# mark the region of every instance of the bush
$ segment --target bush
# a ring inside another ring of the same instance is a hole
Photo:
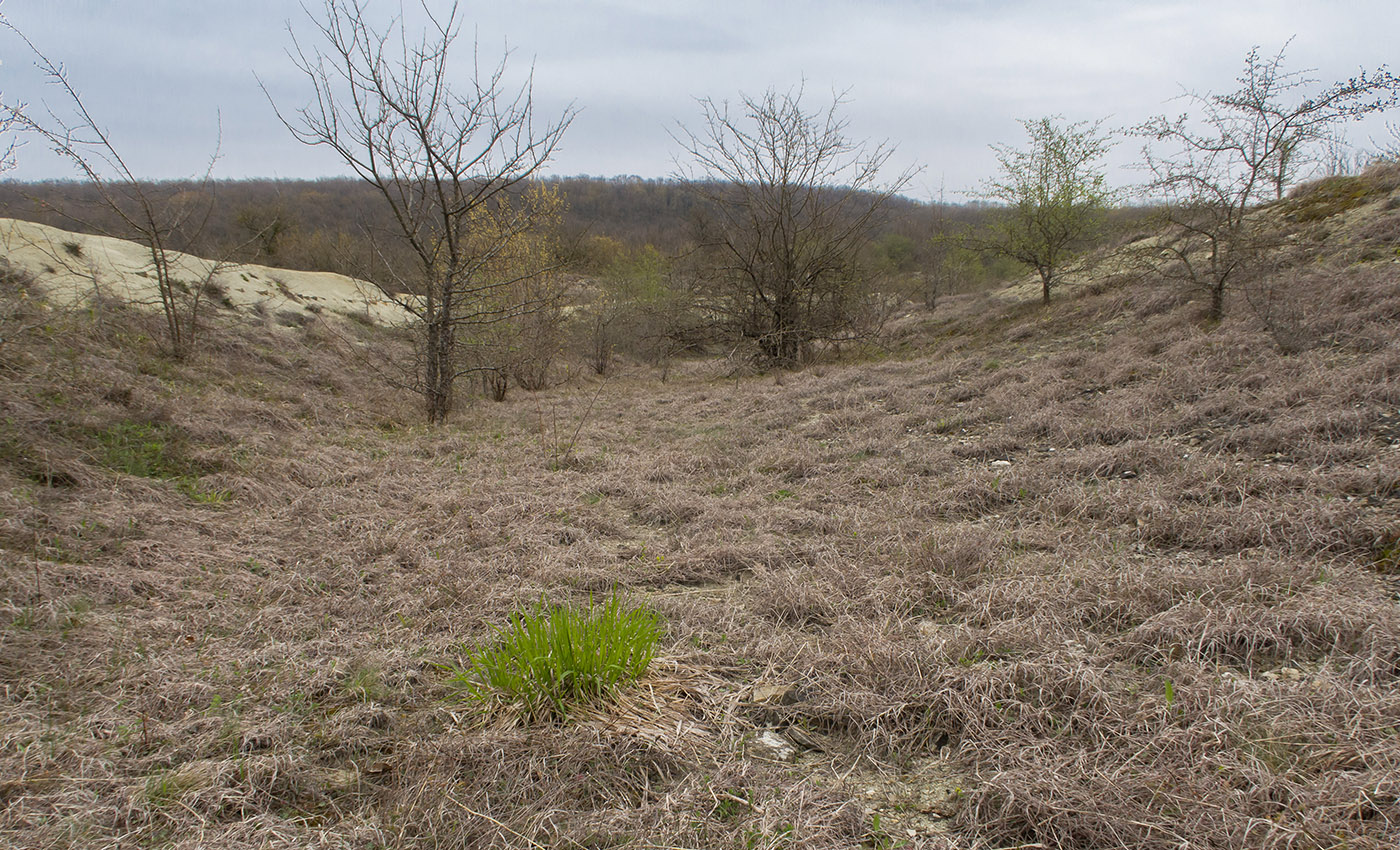
[[[543,599],[531,610],[512,613],[509,625],[500,630],[493,645],[472,653],[469,665],[457,669],[451,680],[467,700],[479,703],[486,709],[512,705],[531,720],[567,720],[570,705],[610,698],[621,685],[636,681],[649,667],[660,628],[659,616],[640,606],[626,606],[616,593],[605,604],[584,609],[547,605]]]

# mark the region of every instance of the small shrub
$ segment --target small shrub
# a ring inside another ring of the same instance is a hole
[[[224,308],[231,309],[236,306],[223,285],[213,280],[206,280],[200,287],[200,291],[203,296],[213,299]]]
[[[616,593],[605,604],[584,609],[547,605],[543,599],[530,611],[517,611],[511,616],[509,625],[500,630],[493,644],[472,654],[467,668],[457,668],[450,682],[461,690],[464,697],[487,708],[512,705],[531,720],[567,719],[570,705],[613,697],[619,686],[638,680],[649,667],[660,630],[659,616],[644,607],[626,606]]]

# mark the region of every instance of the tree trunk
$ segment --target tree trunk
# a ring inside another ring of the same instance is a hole
[[[482,381],[483,391],[486,396],[495,402],[504,402],[507,398],[509,387],[509,375],[501,369],[491,369],[483,373]]]
[[[773,307],[773,325],[769,356],[776,364],[784,368],[792,368],[799,362],[802,342],[801,323],[796,305],[789,297],[776,300]]]
[[[423,391],[427,417],[430,424],[443,424],[452,410],[452,392],[455,375],[452,360],[452,327],[439,316],[429,319],[426,327],[425,367]]]

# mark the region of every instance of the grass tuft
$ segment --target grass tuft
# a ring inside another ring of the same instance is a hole
[[[660,630],[659,615],[644,607],[626,605],[615,593],[604,604],[582,608],[546,604],[543,598],[529,611],[516,611],[491,645],[472,654],[468,666],[456,669],[450,682],[469,700],[488,710],[513,706],[531,721],[567,720],[571,705],[610,698],[621,686],[638,680],[649,667]]]
[[[121,422],[104,429],[93,429],[89,434],[98,447],[101,462],[111,469],[134,476],[161,479],[176,479],[196,473],[199,469],[183,456],[177,436],[169,426],[134,422]]]

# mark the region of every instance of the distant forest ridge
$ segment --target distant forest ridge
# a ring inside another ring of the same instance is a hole
[[[630,245],[653,244],[661,248],[687,238],[693,223],[696,200],[680,181],[672,179],[574,176],[546,178],[539,182],[560,189],[566,200],[565,226],[568,231],[604,235]],[[382,200],[376,188],[354,177],[307,180],[244,179],[211,181],[217,201],[208,229],[235,235],[239,214],[283,212],[295,227],[353,232],[381,217]],[[61,180],[24,183],[0,181],[0,216],[39,221],[57,226],[75,225],[60,213],[96,207],[97,189],[86,182]],[[888,204],[890,229],[900,233],[938,216],[939,207],[896,196]],[[155,181],[145,185],[156,197],[167,198],[202,188],[197,180]],[[945,210],[952,216],[965,208],[948,204]]]
[[[307,180],[260,179],[150,182],[142,188],[155,201],[193,211],[169,247],[204,256],[250,261],[289,268],[354,273],[363,263],[367,232],[390,233],[393,227],[378,189],[354,177]],[[601,236],[634,250],[648,244],[669,255],[683,252],[694,242],[699,204],[698,197],[677,179],[577,176],[545,178],[543,184],[557,188],[565,198],[564,238],[579,243]],[[65,181],[32,182],[0,181],[0,217],[30,220],[75,231],[123,234],[114,213],[99,202],[98,190],[91,182]],[[889,199],[875,238],[897,246],[908,265],[918,264],[937,235],[981,224],[990,212],[986,204],[927,204],[899,196]]]

